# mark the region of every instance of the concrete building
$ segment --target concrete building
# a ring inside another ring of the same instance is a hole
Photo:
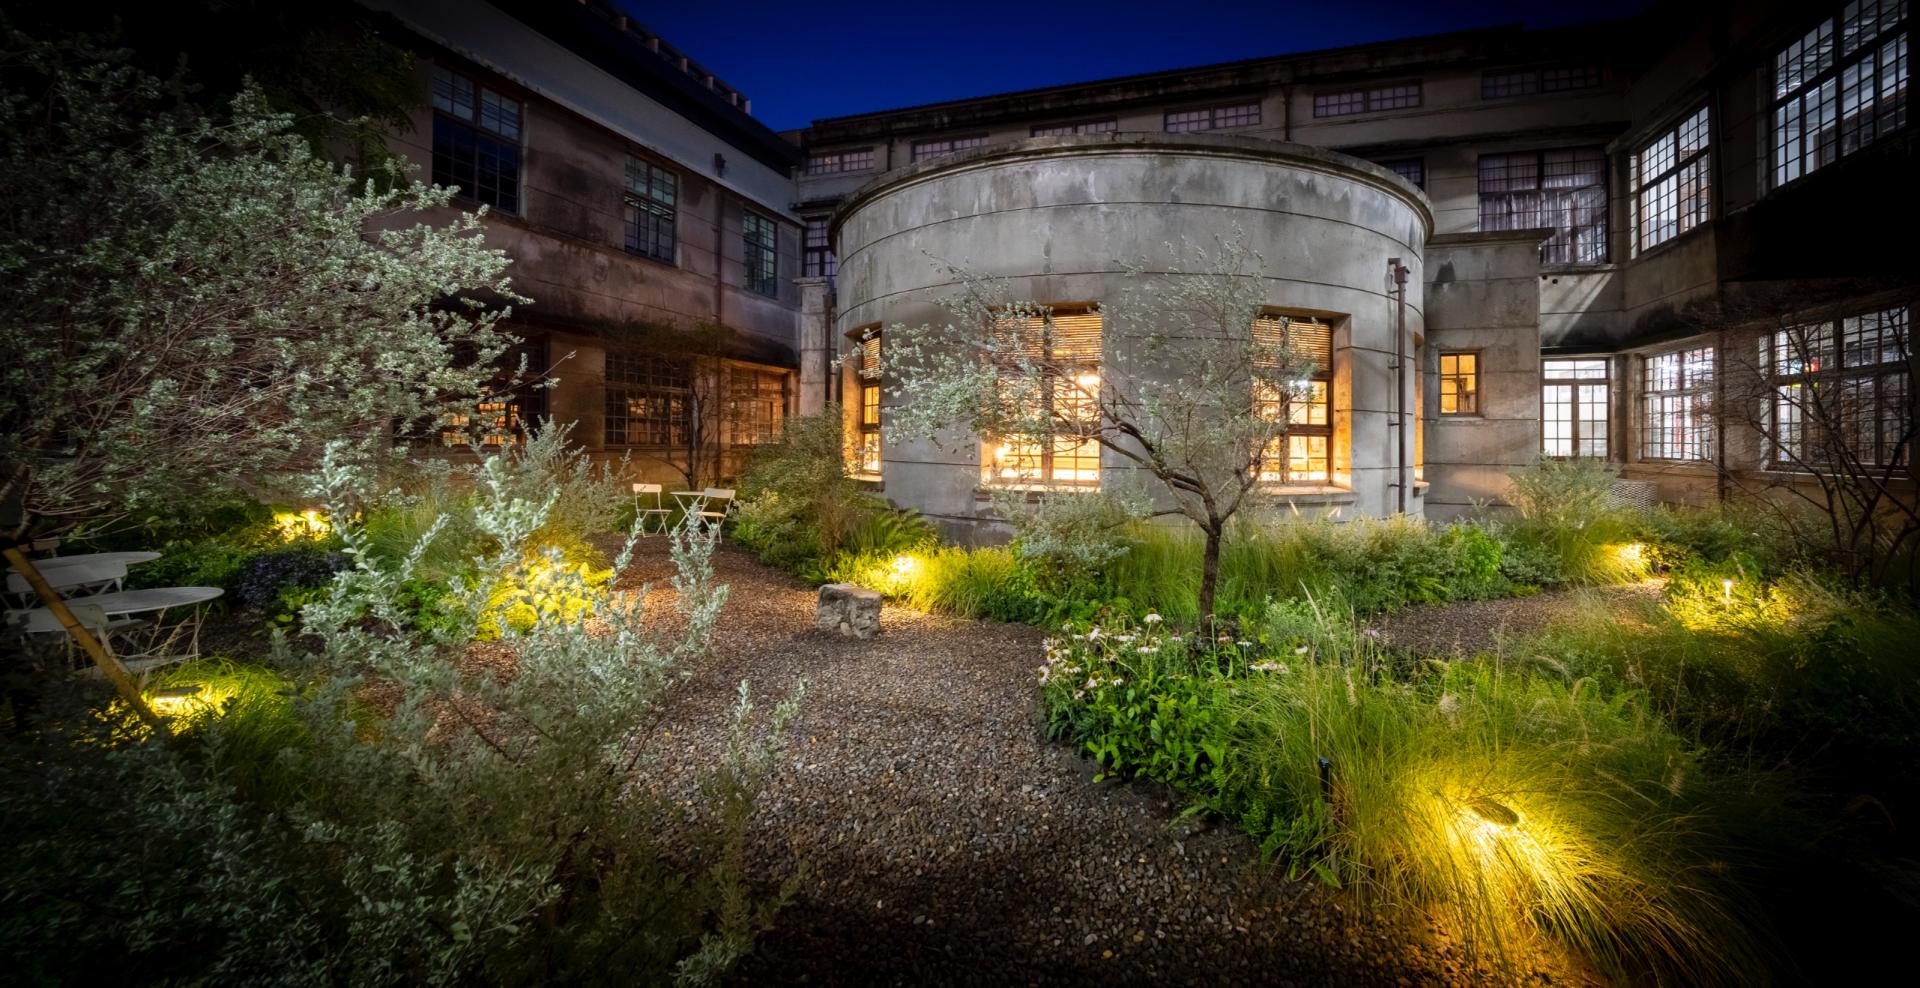
[[[817,121],[799,136],[806,154],[794,211],[806,222],[804,273],[834,280],[805,286],[802,352],[851,354],[877,326],[926,321],[930,285],[925,254],[979,260],[1041,302],[1084,307],[1113,293],[1112,247],[1219,232],[1227,209],[1252,218],[1272,259],[1273,310],[1321,313],[1336,325],[1330,469],[1296,499],[1382,514],[1394,497],[1387,258],[1398,255],[1414,270],[1408,343],[1418,362],[1411,421],[1420,461],[1412,508],[1443,517],[1502,501],[1508,472],[1540,456],[1603,456],[1661,500],[1693,502],[1800,481],[1811,459],[1793,452],[1800,409],[1791,386],[1824,372],[1865,397],[1842,413],[1866,424],[1845,446],[1911,491],[1912,408],[1909,327],[1915,288],[1905,251],[1886,246],[1913,226],[1913,131],[1906,113],[1908,4],[1857,0],[1850,3],[1660,4],[1638,18],[1542,32],[1501,28],[1201,67]],[[861,436],[863,462],[891,499],[964,529],[984,518],[982,499],[995,484],[990,442],[973,458]],[[804,372],[802,407],[840,396],[857,431],[887,417],[885,382],[862,377],[857,356],[840,376]],[[1824,361],[1758,361],[1758,340],[1808,325],[1832,352]],[[1111,457],[1100,472],[1050,480],[1069,490],[1111,480]],[[1381,168],[1413,187],[1388,189]]]
[[[549,372],[556,383],[485,410],[510,432],[537,415],[574,423],[573,438],[600,456],[631,455],[636,477],[697,485],[730,476],[753,445],[776,438],[793,402],[801,226],[790,208],[797,148],[751,117],[749,100],[682,52],[607,4],[516,0],[363,0],[397,21],[394,39],[414,50],[422,102],[409,126],[388,143],[436,184],[460,186],[459,205],[487,207],[487,240],[512,256],[514,287],[535,302],[514,310],[509,326],[525,339],[528,367]]]

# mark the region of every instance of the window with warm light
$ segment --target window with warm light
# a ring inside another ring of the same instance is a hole
[[[1608,450],[1609,369],[1606,358],[1586,359],[1550,359],[1542,361],[1542,418],[1543,454],[1552,457],[1606,457]]]
[[[731,431],[731,443],[738,445],[755,445],[777,440],[785,419],[787,374],[777,372],[735,367],[729,369],[728,419]]]
[[[1017,485],[1097,486],[1100,481],[1100,445],[1094,436],[1099,424],[1098,404],[1101,392],[1102,317],[1097,309],[1054,311],[1046,316],[1003,319],[998,329],[1011,335],[1018,352],[1033,366],[1044,368],[1039,396],[1052,427],[1051,435],[987,437],[983,468],[988,482]],[[1012,365],[1002,369],[1003,374],[1019,374],[1023,371]]]
[[[1775,54],[1771,95],[1772,183],[1778,188],[1907,127],[1907,103],[1910,24],[1906,0],[1854,0]]]
[[[1763,363],[1773,386],[1771,417],[1776,446],[1773,457],[1775,463],[1819,467],[1838,457],[1851,457],[1863,466],[1897,466],[1909,462],[1916,430],[1909,398],[1910,310],[1904,306],[1778,330],[1761,341]]]
[[[880,477],[882,465],[882,384],[881,377],[882,333],[878,328],[865,330],[858,340],[854,354],[855,376],[860,391],[855,433],[850,446],[850,468],[857,476]]]
[[[1254,412],[1266,421],[1286,422],[1285,434],[1269,442],[1258,466],[1258,479],[1264,483],[1330,483],[1332,476],[1332,422],[1330,398],[1333,378],[1332,325],[1321,320],[1265,314],[1254,322],[1254,339],[1264,346],[1283,347],[1303,366],[1300,378],[1284,388],[1255,380]]]
[[[1478,379],[1480,370],[1477,352],[1439,353],[1439,411],[1442,416],[1475,416],[1480,414]]]
[[[1630,157],[1630,183],[1634,191],[1635,252],[1645,251],[1707,222],[1711,211],[1711,164],[1708,108],[1702,107],[1671,129],[1666,130]]]
[[[1715,376],[1715,349],[1709,346],[1658,354],[1645,358],[1643,375],[1641,458],[1646,459],[1679,460],[1706,460],[1714,457],[1714,431],[1708,410]]]
[[[689,365],[638,349],[616,348],[608,350],[605,360],[605,444],[610,445],[653,446],[676,446],[687,441],[692,390]]]

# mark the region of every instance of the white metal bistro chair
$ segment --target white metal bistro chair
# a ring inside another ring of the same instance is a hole
[[[666,533],[673,510],[665,507],[663,501],[663,485],[656,483],[632,483],[631,488],[634,496],[641,536],[662,535]],[[646,506],[642,498],[651,494],[654,504],[650,507]]]
[[[722,526],[734,510],[736,489],[727,489],[708,487],[703,490],[702,504],[698,514],[703,525],[712,524],[711,534],[715,541],[720,541]]]

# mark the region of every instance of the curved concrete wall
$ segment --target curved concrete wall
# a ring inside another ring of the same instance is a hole
[[[1041,139],[925,162],[881,176],[851,197],[834,218],[839,260],[836,326],[843,336],[865,326],[945,322],[938,300],[957,288],[940,261],[1008,280],[1016,294],[1045,303],[1097,302],[1120,297],[1125,263],[1144,259],[1151,270],[1173,266],[1166,244],[1185,239],[1204,244],[1239,227],[1263,255],[1267,306],[1291,313],[1332,317],[1335,327],[1334,460],[1338,491],[1300,497],[1302,505],[1347,505],[1347,513],[1387,514],[1395,508],[1392,402],[1395,305],[1390,293],[1387,259],[1397,257],[1410,268],[1407,325],[1414,340],[1421,338],[1422,249],[1433,227],[1425,197],[1399,177],[1367,162],[1319,149],[1247,138],[1125,134]],[[959,434],[938,445],[918,442],[886,446],[883,471],[887,498],[947,523],[956,533],[992,516],[980,483],[980,445]],[[1103,484],[1123,478],[1125,463],[1108,450],[1103,460]],[[1410,409],[1416,375],[1408,373],[1406,405]]]

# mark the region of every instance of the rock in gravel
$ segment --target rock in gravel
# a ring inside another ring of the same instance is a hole
[[[864,640],[873,638],[879,632],[882,598],[878,592],[851,584],[836,583],[823,585],[818,592],[815,621],[816,626],[820,631],[836,632],[843,636]]]

